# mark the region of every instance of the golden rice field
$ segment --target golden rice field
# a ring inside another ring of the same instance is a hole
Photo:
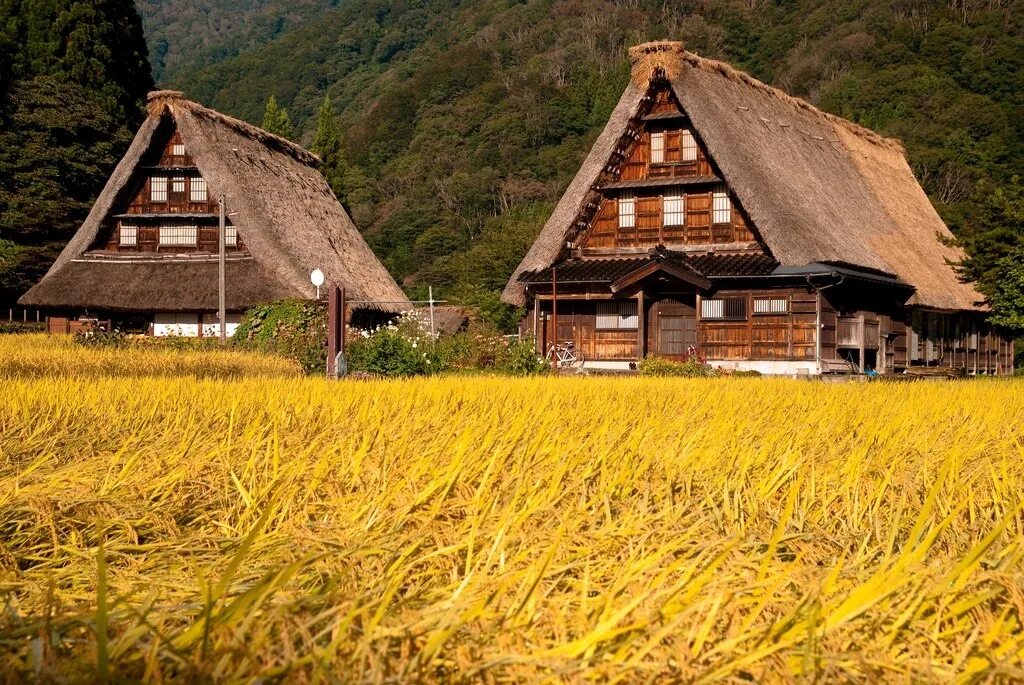
[[[85,351],[42,338],[0,341],[0,632],[0,669],[7,681],[290,682],[1010,682],[1024,680],[1024,384],[1008,380],[903,384],[830,384],[764,379],[510,378],[464,377],[338,383],[302,378],[264,358],[252,358],[252,375],[198,379],[202,353]]]

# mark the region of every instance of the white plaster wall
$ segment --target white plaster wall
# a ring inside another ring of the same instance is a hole
[[[811,375],[819,374],[816,362],[812,360],[808,361],[753,360],[743,361],[708,361],[709,365],[725,370],[757,371],[763,375],[802,376]]]

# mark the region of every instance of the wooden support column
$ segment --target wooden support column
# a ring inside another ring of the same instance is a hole
[[[862,374],[865,370],[865,355],[866,351],[865,328],[865,316],[862,312],[859,317],[859,370]]]
[[[540,317],[539,308],[540,310],[540,304],[539,297],[535,296],[533,301],[532,320],[533,334],[535,346],[535,351],[539,354],[543,354],[541,338],[539,327]]]
[[[646,322],[645,311],[645,297],[642,289],[637,293],[638,319],[637,324],[638,334],[637,349],[638,361],[644,360],[646,354],[646,343],[645,326]]]

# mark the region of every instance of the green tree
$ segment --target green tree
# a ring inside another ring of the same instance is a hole
[[[990,289],[990,300],[993,312],[990,319],[993,324],[1004,327],[1018,333],[1024,332],[1024,247],[1020,247],[998,261],[995,268],[997,277]]]
[[[276,99],[272,94],[267,101],[262,123],[262,128],[268,132],[282,137],[290,140],[294,135],[292,129],[290,118],[286,110],[278,106]]]
[[[0,305],[12,303],[43,274],[86,215],[119,158],[124,154],[142,117],[145,94],[153,87],[141,22],[132,0],[0,0],[0,117]]]
[[[349,205],[346,178],[348,174],[348,166],[344,154],[344,141],[341,127],[336,117],[329,97],[325,96],[317,112],[317,129],[312,144],[311,150],[321,158],[321,171],[337,197],[347,209]]]

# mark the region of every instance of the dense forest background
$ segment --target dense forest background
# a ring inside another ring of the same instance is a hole
[[[627,46],[650,39],[679,39],[695,52],[728,61],[759,78],[886,135],[904,139],[913,168],[938,209],[973,257],[965,267],[1009,316],[1006,322],[1024,327],[1024,287],[996,288],[1001,276],[1024,275],[1024,21],[1024,0],[531,0],[138,0],[154,72],[160,86],[178,88],[205,104],[256,123],[263,122],[269,97],[286,112],[290,135],[307,146],[329,139],[329,179],[382,261],[413,296],[423,295],[428,284],[449,299],[474,304],[498,316],[497,294],[538,231],[610,113],[628,78]]]

